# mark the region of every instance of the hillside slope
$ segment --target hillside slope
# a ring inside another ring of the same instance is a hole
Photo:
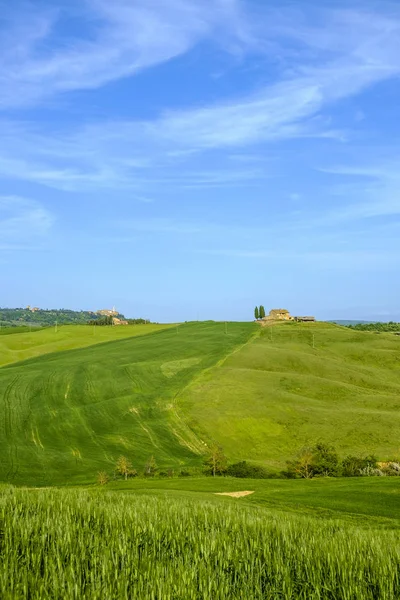
[[[349,453],[376,454],[381,460],[400,455],[400,338],[393,335],[358,332],[326,323],[309,324],[282,324],[263,330],[256,340],[231,356],[222,364],[208,372],[180,396],[179,405],[193,431],[205,440],[215,439],[222,445],[227,455],[234,460],[255,460],[280,469],[302,446],[320,441],[334,444],[342,455]]]
[[[136,337],[101,344],[82,349],[43,355],[31,360],[0,368],[0,480],[24,484],[43,485],[94,481],[99,470],[104,469],[111,473],[118,457],[123,454],[130,458],[135,468],[142,470],[149,457],[154,455],[159,465],[175,467],[185,464],[198,464],[203,446],[201,441],[189,430],[175,408],[174,398],[191,381],[203,371],[213,366],[239,346],[247,342],[258,329],[253,323],[231,323],[226,334],[224,323],[196,323]],[[4,336],[15,340],[18,336]]]

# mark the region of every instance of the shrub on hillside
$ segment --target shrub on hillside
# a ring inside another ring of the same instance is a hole
[[[226,474],[233,477],[242,478],[265,479],[270,477],[268,471],[263,467],[259,465],[253,465],[246,462],[248,461],[242,461],[237,463],[229,465],[226,471]]]
[[[376,457],[372,456],[362,457],[353,456],[349,455],[343,459],[342,464],[342,475],[346,477],[357,477],[361,476],[366,472],[365,470],[377,468],[377,461]]]
[[[390,462],[385,465],[381,467],[381,469],[385,475],[390,476],[400,476],[400,464],[397,462]]]
[[[295,459],[287,462],[287,470],[281,473],[283,476],[289,478],[304,478],[309,479],[318,476],[339,476],[341,473],[341,466],[338,455],[332,446],[323,443],[319,443],[314,446],[303,448]]]
[[[188,477],[192,474],[190,472],[185,470],[181,470],[179,474],[179,477]]]

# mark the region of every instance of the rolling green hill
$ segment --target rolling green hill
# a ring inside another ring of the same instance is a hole
[[[0,361],[7,364],[0,369],[0,480],[33,485],[93,482],[99,469],[111,473],[118,456],[126,454],[139,471],[153,454],[162,469],[201,465],[203,452],[212,441],[220,442],[230,460],[255,461],[279,470],[304,445],[322,441],[334,444],[340,453],[375,453],[381,461],[400,454],[400,339],[392,334],[360,332],[326,323],[282,324],[263,329],[252,323],[229,323],[226,334],[224,323],[204,322],[162,329],[150,325],[118,328],[97,328],[91,340],[86,327],[74,327],[8,336],[0,338]]]
[[[331,443],[344,455],[348,453],[377,454],[381,460],[400,455],[400,339],[394,335],[359,332],[327,323],[301,324],[287,323],[264,329],[256,340],[228,358],[223,364],[209,371],[180,397],[179,406],[189,425],[196,434],[205,439],[215,438],[223,446],[228,456],[238,460],[257,460],[280,469],[302,446],[321,441]]]
[[[136,468],[141,468],[153,453],[160,465],[198,464],[203,445],[186,426],[175,407],[175,396],[200,372],[214,365],[238,346],[246,342],[257,328],[254,324],[230,324],[227,335],[223,323],[185,324],[179,327],[75,350],[45,354],[37,358],[0,368],[0,481],[45,485],[94,480],[99,469],[112,470],[119,455],[124,454],[130,457]],[[18,336],[4,336],[15,341]],[[34,333],[34,342],[40,333]],[[121,327],[118,331],[129,330]]]

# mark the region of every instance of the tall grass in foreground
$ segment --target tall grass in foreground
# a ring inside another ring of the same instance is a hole
[[[5,600],[27,598],[31,600],[70,599],[211,600],[300,599],[361,600],[394,599],[400,597],[400,545],[398,535],[393,532],[377,532],[361,530],[338,523],[321,523],[310,519],[280,516],[261,509],[249,509],[229,501],[218,503],[197,502],[111,493],[52,490],[16,490],[9,488],[0,494],[0,597]]]

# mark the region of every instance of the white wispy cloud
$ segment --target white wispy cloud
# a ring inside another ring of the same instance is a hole
[[[338,186],[337,194],[344,196],[357,196],[363,199],[357,202],[350,202],[338,209],[330,211],[325,215],[325,220],[333,224],[358,219],[367,219],[379,217],[400,216],[400,156],[396,156],[396,150],[391,148],[386,151],[387,157],[380,157],[377,148],[364,147],[364,164],[360,163],[359,159],[353,160],[351,165],[337,165],[320,169],[321,172],[338,176],[342,179],[354,180],[352,184]],[[353,154],[357,154],[357,149],[354,149]],[[335,194],[335,188],[331,191]],[[373,158],[369,158],[372,154]]]
[[[49,232],[54,222],[54,217],[50,212],[38,202],[34,200],[17,196],[4,195],[0,197],[0,250],[7,250],[30,249]]]
[[[8,6],[6,12],[8,26],[0,37],[0,106],[13,108],[39,102],[43,98],[65,91],[95,88],[114,80],[132,75],[142,70],[170,60],[186,52],[203,38],[225,39],[228,43],[231,37],[246,44],[246,34],[239,18],[237,0],[170,0],[166,3],[162,0],[116,0],[111,3],[107,0],[86,0],[79,5],[72,3],[62,9],[40,9],[36,6]],[[79,20],[84,32],[81,36],[59,38],[59,25],[65,17],[72,16]]]
[[[282,65],[274,80],[258,89],[224,101],[176,110],[165,110],[151,120],[110,120],[75,127],[40,130],[37,125],[2,121],[0,143],[0,174],[6,177],[25,179],[63,190],[132,189],[137,196],[152,197],[156,186],[215,187],[260,181],[269,176],[268,164],[257,164],[256,160],[233,159],[243,167],[232,169],[232,157],[268,155],[268,148],[276,141],[305,137],[344,139],[343,132],[332,126],[327,112],[334,103],[362,92],[368,87],[400,75],[400,12],[389,4],[384,11],[339,9],[293,10],[285,6],[276,11],[264,9],[256,22],[247,3],[236,0],[170,0],[139,0],[135,3],[119,0],[111,5],[103,0],[87,0],[84,5],[86,18],[91,14],[93,21],[88,38],[59,43],[48,56],[37,44],[51,37],[52,26],[61,16],[53,11],[39,16],[36,35],[32,34],[23,42],[17,58],[9,53],[0,65],[0,77],[13,79],[0,88],[24,102],[36,101],[44,94],[101,85],[108,81],[134,74],[138,70],[160,63],[187,51],[199,40],[221,38],[228,49],[236,42],[245,49],[260,56],[272,47],[281,53]]]

